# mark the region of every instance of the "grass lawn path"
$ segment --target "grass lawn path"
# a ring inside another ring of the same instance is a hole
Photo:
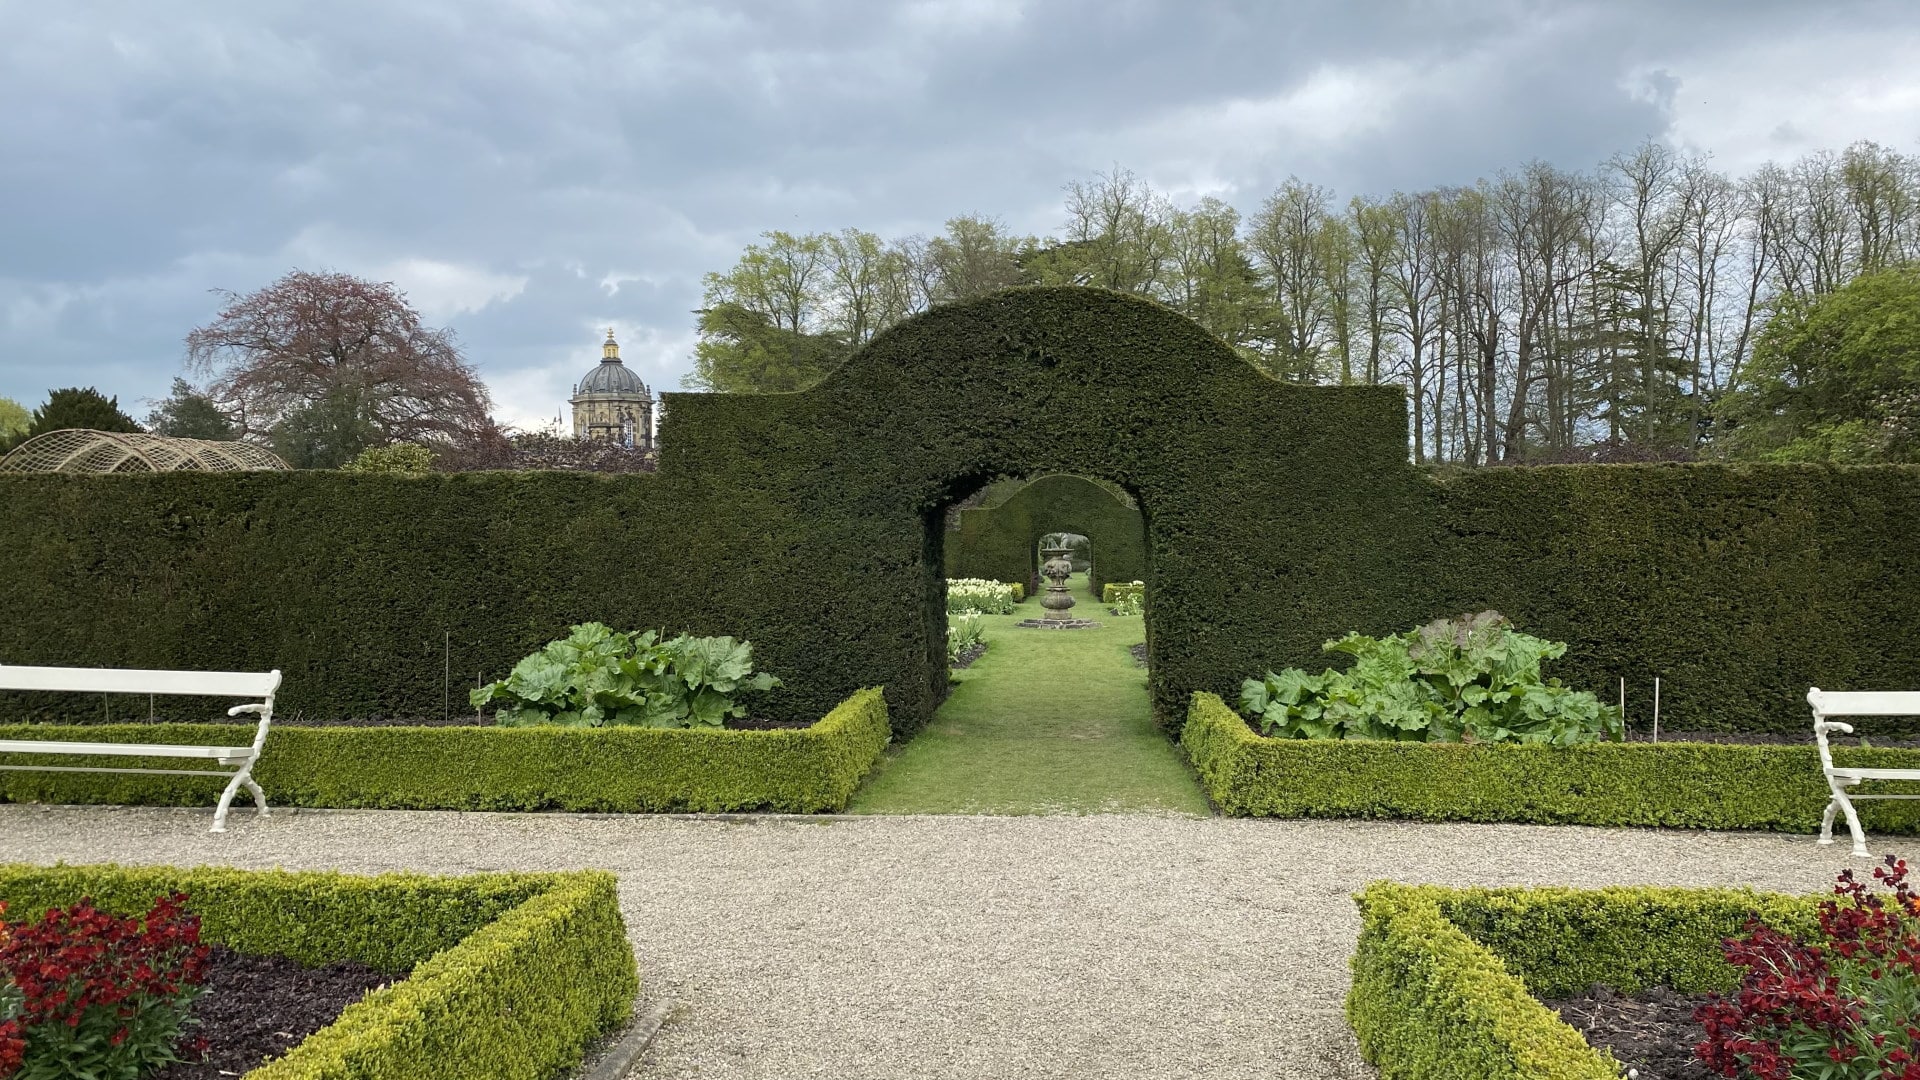
[[[1100,629],[1069,631],[1018,628],[1012,624],[1045,614],[1034,597],[1010,615],[985,617],[986,654],[957,675],[959,681],[926,730],[887,755],[849,807],[854,813],[972,813],[1011,814],[1128,811],[1210,812],[1197,781],[1175,745],[1151,720],[1145,669],[1136,665],[1128,648],[1145,640],[1141,617],[1113,617],[1085,590],[1083,577],[1075,575],[1073,615],[1100,621]]]

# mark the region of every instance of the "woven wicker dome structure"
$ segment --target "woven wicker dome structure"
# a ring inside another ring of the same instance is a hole
[[[190,471],[227,472],[258,470],[287,470],[291,467],[270,451],[247,443],[164,437],[142,433],[107,432],[87,429],[61,429],[33,437],[0,459],[0,472],[116,473]]]

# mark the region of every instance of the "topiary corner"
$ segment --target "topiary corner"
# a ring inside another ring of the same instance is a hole
[[[187,910],[201,917],[203,938],[243,952],[281,954],[312,966],[348,959],[406,976],[371,993],[285,1055],[246,1074],[252,1080],[328,1080],[345,1077],[415,1080],[453,1076],[469,1080],[546,1080],[579,1063],[590,1041],[629,1017],[639,981],[611,873],[477,874],[457,878],[395,873],[369,877],[337,873],[122,867],[112,865],[43,867],[0,865],[0,896],[11,918],[37,918],[44,910],[90,897],[101,909],[123,915],[143,913],[158,894],[187,892]]]

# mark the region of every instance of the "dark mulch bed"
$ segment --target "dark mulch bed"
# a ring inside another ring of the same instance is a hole
[[[987,643],[982,641],[966,647],[959,653],[958,657],[950,662],[950,669],[957,670],[968,668],[987,652]]]
[[[1603,985],[1595,985],[1585,994],[1570,998],[1544,1001],[1563,1021],[1583,1034],[1591,1046],[1610,1051],[1624,1066],[1638,1070],[1638,1080],[1713,1080],[1714,1074],[1694,1059],[1692,1048],[1705,1037],[1703,1029],[1693,1019],[1694,1010],[1709,999],[1710,994],[1686,995],[1663,987],[1625,995]]]
[[[203,992],[191,1008],[198,1025],[188,1029],[188,1045],[204,1037],[207,1046],[202,1054],[183,1047],[179,1056],[190,1059],[154,1072],[142,1080],[208,1080],[241,1075],[270,1059],[281,1057],[306,1037],[333,1022],[346,1007],[358,1001],[369,990],[398,981],[405,976],[378,972],[364,965],[344,961],[311,969],[285,957],[246,955],[215,944],[212,950]]]
[[[796,720],[779,720],[748,718],[727,718],[723,725],[730,730],[784,730],[801,729],[809,727],[817,721],[804,719]]]
[[[1130,652],[1138,667],[1148,667],[1148,655],[1147,646],[1144,642],[1130,647]]]

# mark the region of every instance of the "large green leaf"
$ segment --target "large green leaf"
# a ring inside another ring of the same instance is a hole
[[[1377,638],[1353,632],[1324,644],[1324,650],[1354,657],[1347,671],[1328,670],[1316,676],[1294,667],[1243,682],[1240,707],[1267,734],[1282,737],[1457,741],[1524,741],[1568,745],[1601,737],[1619,738],[1625,726],[1618,710],[1600,703],[1592,694],[1573,691],[1541,676],[1542,662],[1565,655],[1566,645],[1517,632],[1499,612],[1485,611],[1449,619],[1440,619],[1403,634]]]

